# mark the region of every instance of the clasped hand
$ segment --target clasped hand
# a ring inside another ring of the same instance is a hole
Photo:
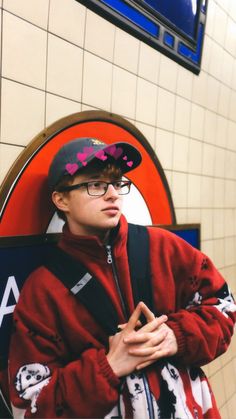
[[[122,330],[109,338],[109,350],[107,355],[107,359],[116,375],[120,377],[127,375],[135,370],[139,370],[155,362],[160,358],[172,356],[178,351],[177,342],[173,331],[165,324],[168,319],[166,315],[155,317],[154,315],[143,302],[140,302],[132,314],[129,320],[126,324],[119,326]],[[145,325],[141,327],[139,320],[141,313],[143,313],[147,321]]]

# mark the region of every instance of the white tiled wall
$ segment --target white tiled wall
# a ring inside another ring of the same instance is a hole
[[[234,293],[236,292],[236,6],[235,0],[209,0],[207,21],[201,73],[197,76],[94,13],[75,0],[0,0],[1,92],[0,163],[0,182],[4,177],[11,165],[22,150],[37,133],[61,117],[86,109],[101,109],[119,114],[129,120],[140,129],[155,150],[165,172],[171,190],[178,223],[201,222],[202,250],[209,255],[228,281]],[[205,368],[212,384],[223,419],[233,419],[232,412],[236,412],[236,382],[234,377],[236,372],[236,342],[234,338],[230,350]]]

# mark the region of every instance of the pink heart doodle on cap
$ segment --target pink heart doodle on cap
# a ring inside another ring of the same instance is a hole
[[[88,155],[85,153],[77,153],[77,157],[80,162],[83,162],[85,159],[86,161],[86,159]]]
[[[126,155],[125,157],[124,155],[123,160],[127,161],[128,157]]]
[[[93,154],[94,150],[94,148],[92,147],[84,147],[83,150],[83,152],[87,154],[88,155],[89,155]]]
[[[129,161],[128,163],[127,161],[127,166],[132,167],[133,165],[133,161]]]
[[[65,167],[67,172],[71,175],[73,175],[77,171],[79,167],[78,164],[74,163],[70,164],[72,163],[67,163]]]
[[[86,166],[87,164],[87,162],[85,161],[81,163],[83,164],[81,165]]]
[[[105,154],[103,150],[100,150],[96,152],[95,156],[99,159],[103,161],[107,160],[107,156]]]
[[[106,149],[106,153],[112,156],[117,160],[122,154],[123,153],[123,149],[121,147],[111,146]]]

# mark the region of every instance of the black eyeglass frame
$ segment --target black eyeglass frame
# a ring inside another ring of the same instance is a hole
[[[57,189],[58,192],[68,192],[70,191],[79,189],[83,187],[86,187],[88,195],[91,196],[101,196],[105,195],[108,189],[109,185],[112,185],[114,188],[118,193],[118,195],[127,195],[130,191],[130,189],[132,182],[128,180],[125,180],[109,182],[97,180],[98,181],[94,181],[84,182],[79,184],[62,186]],[[93,194],[89,193],[89,185],[95,183],[97,183],[96,182],[104,184],[105,188],[104,193],[100,194]],[[128,186],[128,192],[123,193],[119,193],[122,189],[122,188],[126,186]],[[116,183],[120,183],[122,184],[120,188],[121,189],[116,189],[115,184],[118,184]]]

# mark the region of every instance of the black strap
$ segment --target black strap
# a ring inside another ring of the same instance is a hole
[[[108,335],[114,334],[117,329],[118,320],[117,313],[106,291],[99,281],[88,272],[84,266],[68,254],[58,247],[54,246],[49,250],[44,264],[75,296],[88,310],[102,327]],[[133,294],[135,305],[142,300],[152,309],[152,297],[151,280],[149,262],[149,239],[147,229],[143,226],[138,226],[133,224],[129,224],[128,241],[128,254]]]
[[[129,224],[128,245],[128,252],[130,272],[132,284],[133,296],[135,304],[136,306],[139,301],[143,301],[154,313],[152,294],[151,273],[150,271],[149,248],[149,237],[147,229],[145,226]],[[144,321],[144,317],[140,320]]]
[[[56,277],[62,281],[62,282],[88,310],[107,333],[111,335],[115,333],[117,329],[118,319],[116,311],[106,291],[99,281],[98,281],[88,273],[85,267],[61,249],[57,247],[54,247],[49,250],[48,256],[45,262],[45,266],[52,272],[54,273]]]

